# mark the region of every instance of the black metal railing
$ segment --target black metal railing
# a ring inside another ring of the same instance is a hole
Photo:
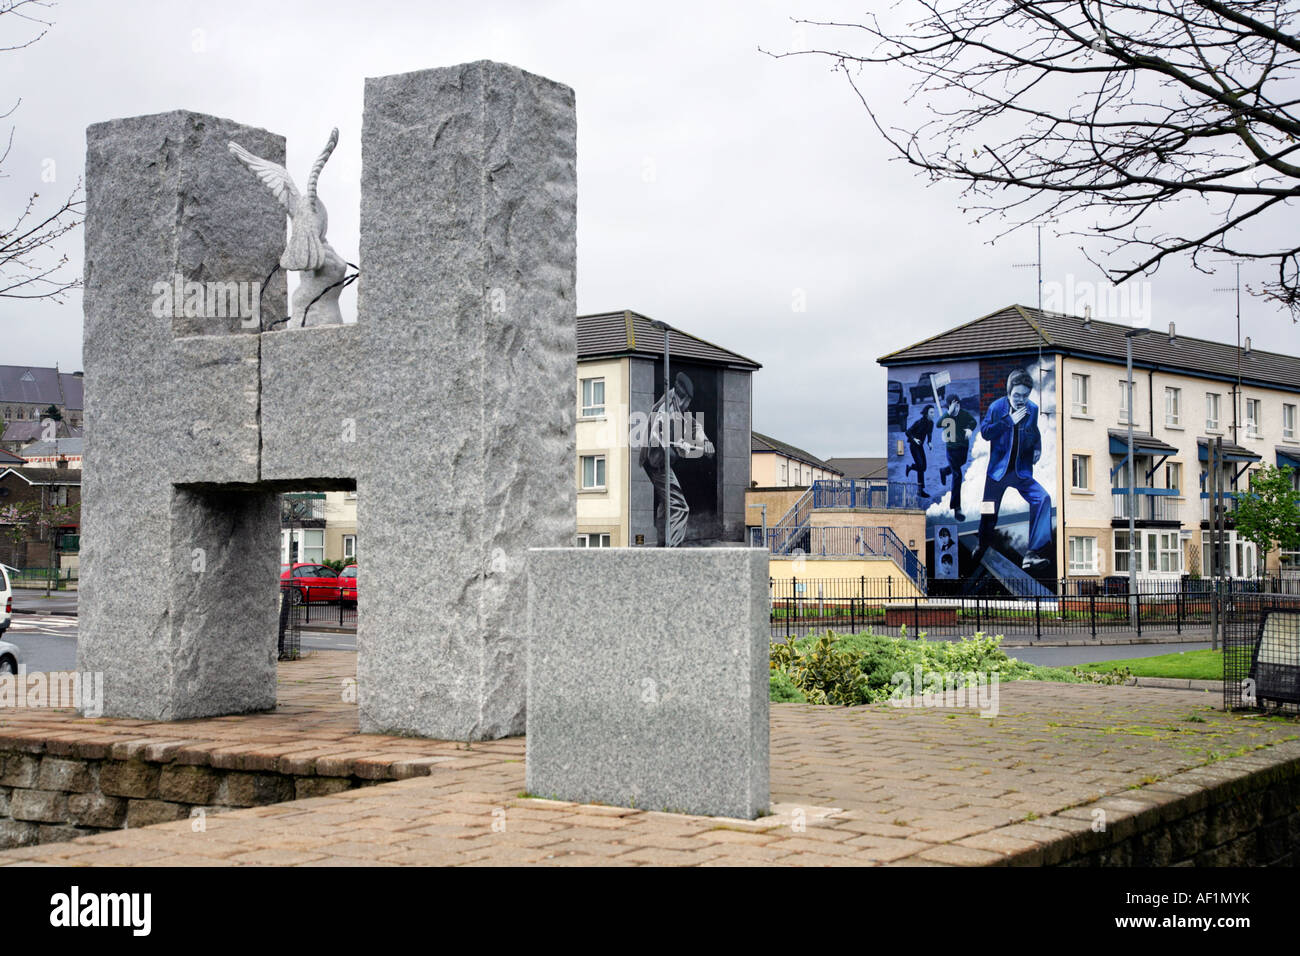
[[[312,625],[332,627],[355,628],[357,619],[356,586],[354,582],[348,585],[330,586],[283,584],[281,590],[294,610],[294,618],[299,627],[310,629]]]
[[[920,594],[894,579],[794,579],[770,580],[770,622],[772,638],[786,640],[824,631],[857,632],[870,629],[877,633],[897,635],[905,627],[907,636],[958,637],[980,632],[1043,640],[1101,637],[1107,635],[1186,635],[1208,640],[1216,589],[1213,582],[1196,579],[1139,581],[1137,590],[1130,596],[1127,578],[1084,581],[1066,579],[1058,583],[1057,593],[1044,595],[938,593]],[[1266,584],[1259,579],[1219,580],[1217,591],[1222,608],[1236,598],[1258,594]],[[1300,601],[1300,587],[1294,579],[1272,579],[1272,583],[1292,586],[1294,599]]]

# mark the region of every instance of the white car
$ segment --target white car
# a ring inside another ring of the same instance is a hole
[[[21,660],[21,651],[16,645],[0,640],[0,675],[11,674],[17,675]]]
[[[7,566],[0,564],[0,635],[11,626],[12,618],[12,589]]]

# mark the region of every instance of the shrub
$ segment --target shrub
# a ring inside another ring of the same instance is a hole
[[[872,703],[889,699],[897,687],[893,677],[901,672],[911,676],[917,666],[925,673],[952,674],[957,686],[966,685],[965,674],[997,675],[1000,681],[1027,679],[1073,682],[1121,683],[1123,676],[1101,675],[1076,668],[1070,669],[1041,667],[1010,658],[1000,647],[1003,636],[978,634],[958,641],[926,641],[866,633],[839,635],[829,631],[822,635],[804,637],[791,644],[775,643],[770,647],[773,695],[778,684],[785,690],[785,680],[810,703],[844,705]]]
[[[806,702],[806,696],[796,688],[787,672],[773,668],[770,673],[769,697],[771,702]]]

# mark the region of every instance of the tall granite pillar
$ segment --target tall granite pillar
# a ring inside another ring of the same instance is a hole
[[[174,112],[96,124],[88,129],[84,353],[86,398],[78,664],[82,671],[103,672],[105,715],[164,720],[265,709],[275,705],[278,512],[271,492],[252,490],[259,478],[260,338],[249,315],[230,313],[228,297],[216,308],[209,294],[259,287],[285,244],[285,212],[226,150],[234,138],[258,154],[283,163],[285,141],[271,133],[207,115]],[[285,314],[284,280],[280,276],[261,297],[266,312]]]
[[[358,699],[362,730],[475,740],[524,732],[526,645],[526,549],[570,544],[575,533],[576,495],[573,478],[575,389],[576,125],[572,90],[504,64],[478,63],[366,80],[362,143],[361,278],[359,305],[367,419],[372,427],[358,484],[358,531],[363,567],[359,590]]]

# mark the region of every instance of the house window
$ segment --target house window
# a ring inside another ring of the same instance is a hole
[[[1221,395],[1218,393],[1206,393],[1206,430],[1211,432],[1220,430],[1220,417]]]
[[[1181,420],[1181,388],[1165,387],[1165,418],[1167,426],[1176,427],[1180,426]]]
[[[605,413],[605,380],[601,378],[581,379],[582,403],[581,418],[603,417]]]
[[[581,533],[577,535],[577,547],[584,547],[593,548],[600,547],[607,548],[611,546],[610,541],[610,534],[606,533]]]
[[[1181,490],[1182,486],[1182,467],[1181,463],[1175,462],[1168,462],[1165,467],[1165,474],[1166,488],[1176,490]]]
[[[1230,577],[1254,577],[1256,569],[1256,553],[1254,544],[1240,537],[1236,531],[1227,531],[1224,536],[1224,540],[1219,552],[1220,564],[1220,573]],[[1211,568],[1212,550],[1210,544],[1211,536],[1209,531],[1202,531],[1202,566],[1203,574],[1208,577],[1213,573]]]
[[[1119,385],[1120,389],[1119,420],[1120,424],[1126,424],[1130,422],[1129,401],[1129,383],[1126,379],[1120,381]]]
[[[1128,531],[1116,531],[1114,535],[1114,565],[1116,574],[1126,574],[1129,570],[1129,562],[1130,556]],[[1138,574],[1142,572],[1142,551],[1140,546],[1131,554],[1135,559],[1135,569]]]
[[[345,559],[354,560],[356,556],[356,535],[343,535],[343,555]]]
[[[1282,408],[1282,434],[1284,439],[1293,440],[1296,438],[1296,412],[1297,406],[1294,404],[1284,404]]]
[[[1076,490],[1089,490],[1091,486],[1090,478],[1091,474],[1091,456],[1077,454],[1072,456],[1072,487]]]
[[[587,490],[604,490],[606,482],[606,459],[604,455],[582,456],[581,460],[582,476],[582,489]]]
[[[1154,556],[1149,564],[1153,569],[1158,566],[1160,571],[1170,573],[1177,573],[1181,571],[1181,550],[1178,532],[1161,532],[1148,535],[1149,553],[1154,553],[1158,558],[1158,565]]]
[[[1252,438],[1256,438],[1260,437],[1261,402],[1257,399],[1251,399],[1247,398],[1245,402],[1245,412],[1247,436]]]
[[[1089,394],[1090,376],[1083,374],[1073,373],[1071,377],[1072,381],[1072,413],[1077,416],[1087,416],[1089,412]]]
[[[1078,537],[1070,536],[1069,541],[1069,570],[1071,574],[1091,574],[1097,572],[1096,549],[1096,537]]]
[[[282,563],[308,563],[321,564],[324,559],[324,529],[284,529],[282,533],[282,547],[281,551]]]

